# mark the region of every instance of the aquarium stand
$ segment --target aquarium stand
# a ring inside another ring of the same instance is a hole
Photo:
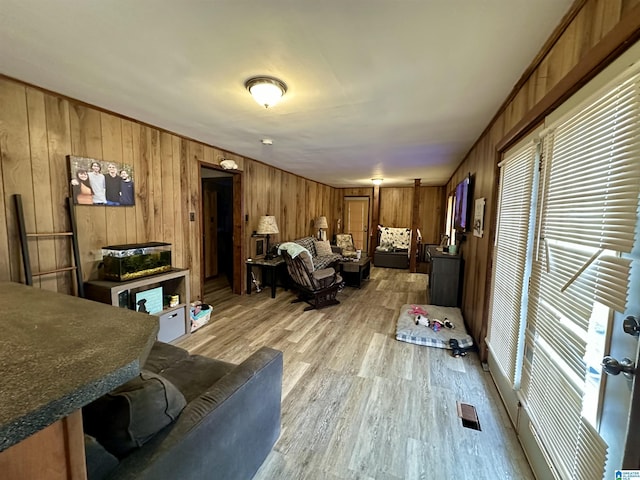
[[[156,295],[160,292],[162,304],[161,310],[150,313],[159,317],[159,331],[157,339],[163,342],[175,342],[187,336],[191,332],[189,311],[190,293],[189,270],[185,269],[172,268],[170,271],[133,280],[123,282],[104,280],[94,280],[85,282],[85,292],[86,298],[119,307],[137,310],[136,298],[153,290]],[[171,304],[171,297],[178,295],[178,304]]]

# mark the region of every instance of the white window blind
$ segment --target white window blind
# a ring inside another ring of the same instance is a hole
[[[536,153],[536,144],[529,142],[516,151],[507,155],[501,164],[497,227],[494,252],[494,263],[490,309],[490,326],[487,344],[500,368],[513,387],[518,388],[522,359],[522,332],[525,324],[523,315],[526,310],[523,306],[526,277],[528,247],[530,236],[530,224],[532,208],[532,198]]]
[[[585,356],[588,329],[594,303],[598,302],[618,311],[623,311],[627,300],[630,264],[619,255],[632,250],[640,190],[640,80],[638,75],[628,76],[561,120],[544,137],[545,147],[544,167],[538,211],[538,237],[530,284],[525,343],[527,351],[522,384],[524,402],[542,447],[552,462],[557,479],[602,479],[607,447],[598,434],[582,417],[586,372]]]

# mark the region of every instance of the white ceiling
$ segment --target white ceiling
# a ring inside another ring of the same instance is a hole
[[[0,73],[278,167],[305,177],[337,187],[371,185],[371,177],[384,176],[386,185],[410,185],[418,177],[424,185],[444,185],[574,0],[100,0],[0,0]],[[278,77],[289,86],[280,104],[267,110],[255,103],[243,86],[246,78],[262,74]],[[260,138],[273,138],[273,146],[262,146]]]

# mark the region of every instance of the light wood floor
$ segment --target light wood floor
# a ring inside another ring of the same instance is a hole
[[[284,352],[284,372],[282,398],[282,433],[272,452],[256,475],[254,480],[293,479],[519,479],[534,479],[489,375],[483,370],[475,353],[454,359],[448,350],[418,346],[394,340],[395,324],[401,304],[426,302],[426,275],[372,267],[371,278],[360,290],[347,287],[338,297],[342,304],[315,311],[303,312],[304,304],[292,304],[293,294],[278,288],[276,299],[271,299],[269,289],[249,296],[237,296],[211,282],[206,290],[205,300],[213,305],[212,322],[179,344],[193,352],[237,363],[265,344]],[[456,408],[457,400],[477,407],[482,432],[462,427]]]

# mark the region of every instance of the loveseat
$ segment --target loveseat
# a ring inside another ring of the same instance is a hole
[[[139,376],[83,408],[83,416],[88,476],[89,480],[102,479],[169,479],[192,480],[213,478],[246,480],[251,479],[271,450],[280,433],[282,374],[282,353],[265,346],[237,365],[197,355],[190,355],[185,349],[156,341]]]
[[[302,246],[308,250],[311,255],[313,264],[314,270],[320,270],[331,267],[337,270],[336,266],[343,257],[340,253],[340,249],[332,245],[327,241],[321,241],[314,238],[314,237],[309,236],[294,240],[294,242]]]
[[[374,264],[376,267],[397,268],[405,269],[409,267],[409,251],[411,244],[411,229],[407,228],[402,228],[386,227],[378,226],[379,237],[378,244],[374,253]],[[418,237],[420,235],[418,230]]]

